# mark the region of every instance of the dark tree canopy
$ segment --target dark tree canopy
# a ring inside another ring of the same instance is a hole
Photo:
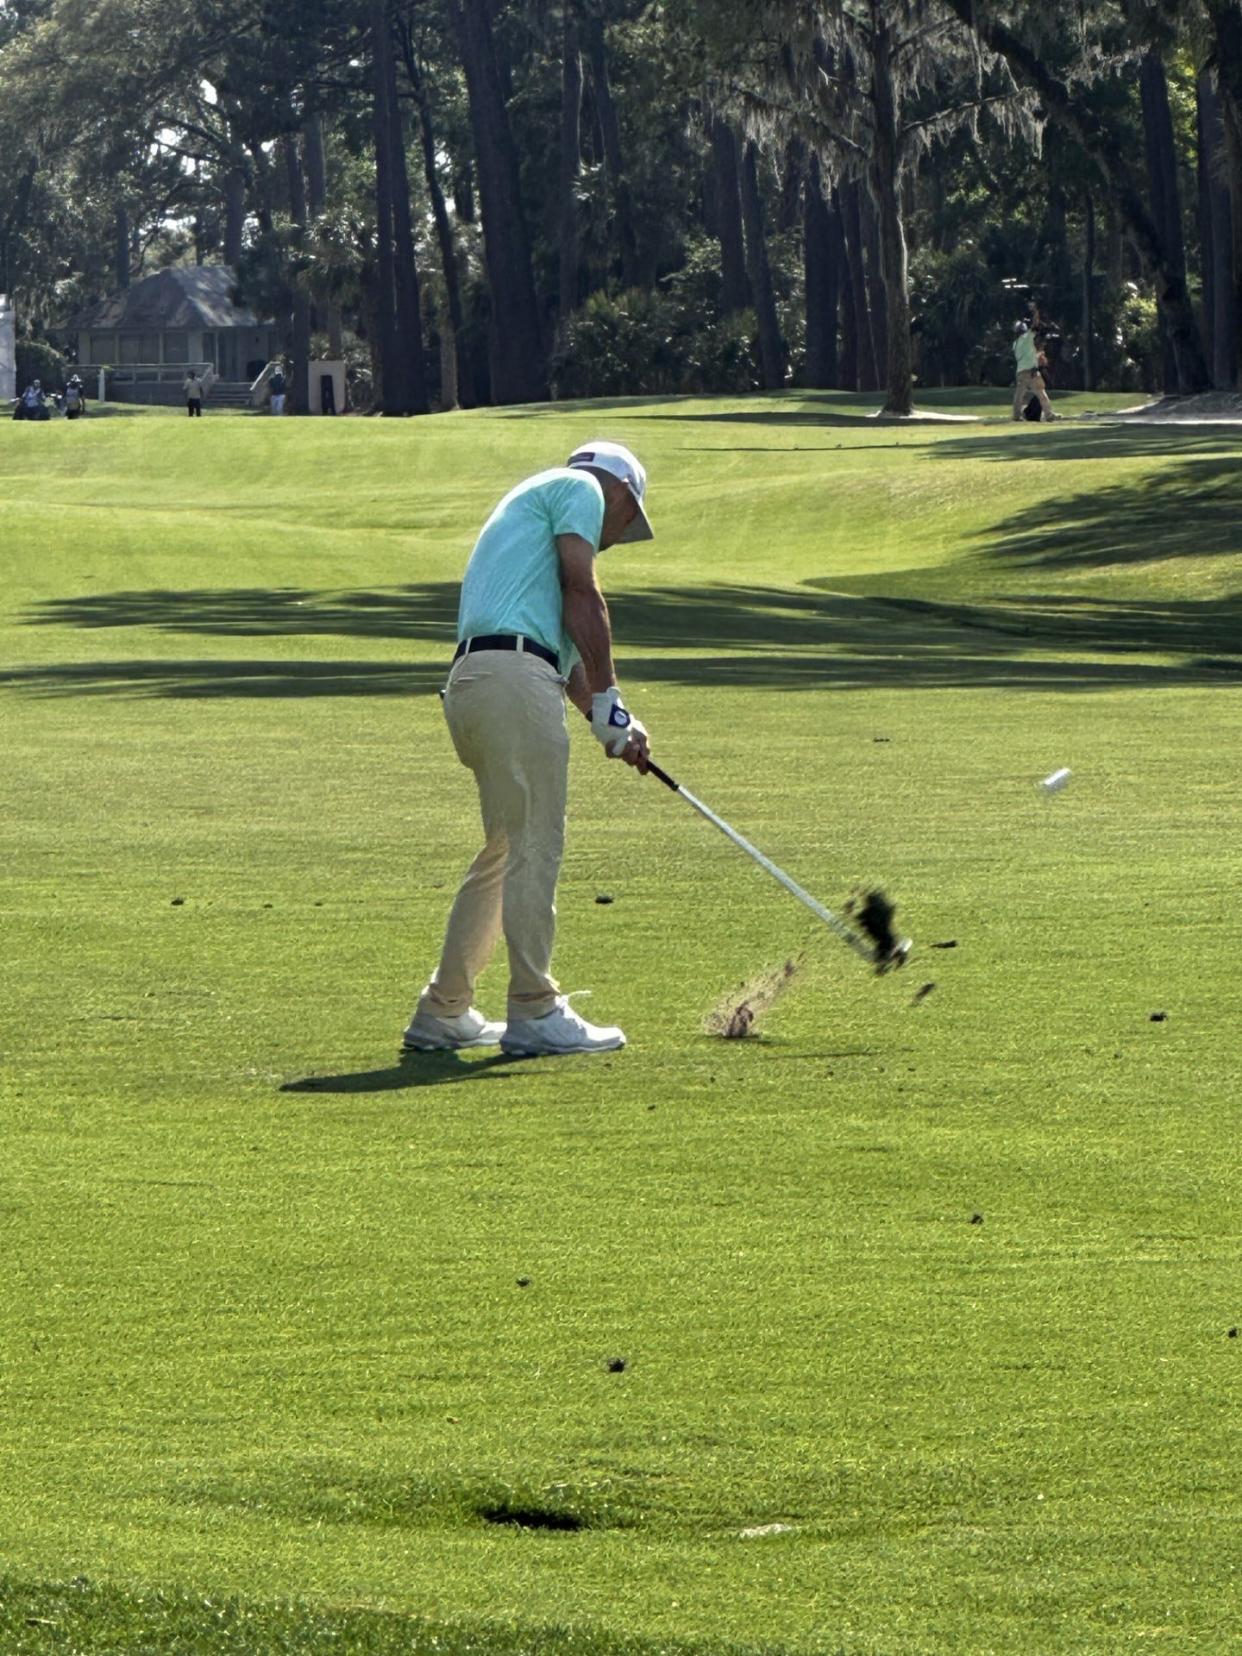
[[[329,352],[348,359],[355,401],[391,413],[569,395],[822,386],[880,390],[891,413],[909,412],[922,385],[1008,381],[1014,317],[1032,304],[1061,334],[1060,383],[1183,392],[1235,386],[1242,294],[1242,10],[1234,0],[1087,0],[1072,9],[986,0],[552,0],[201,0],[5,0],[0,6],[0,289],[13,295],[24,334],[65,347],[76,311],[171,263],[225,263],[235,271],[238,299],[276,319],[292,363]]]

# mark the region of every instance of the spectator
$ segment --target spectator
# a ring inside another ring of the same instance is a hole
[[[46,405],[44,393],[39,379],[35,379],[23,392],[14,411],[14,418],[20,420],[46,421],[50,419],[50,412]]]
[[[281,367],[277,366],[269,379],[270,401],[270,412],[274,415],[283,415],[284,411],[286,392],[286,381]]]
[[[196,370],[190,369],[183,383],[183,392],[185,396],[189,417],[201,417],[203,396],[204,392],[202,380]]]
[[[67,383],[62,401],[62,406],[67,419],[77,419],[85,410],[85,398],[81,381],[78,375],[74,374]]]

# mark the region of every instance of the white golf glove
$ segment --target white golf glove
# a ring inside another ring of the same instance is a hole
[[[614,686],[604,692],[593,694],[591,704],[591,726],[593,734],[603,745],[610,756],[617,757],[622,753],[635,729],[641,729],[621,700],[619,689]]]

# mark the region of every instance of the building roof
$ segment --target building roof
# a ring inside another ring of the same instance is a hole
[[[228,265],[171,267],[141,280],[79,313],[69,325],[75,330],[156,330],[182,328],[252,328],[265,325],[251,310],[234,305],[230,296],[236,282],[235,271]]]

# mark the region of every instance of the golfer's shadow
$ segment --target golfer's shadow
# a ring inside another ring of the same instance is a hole
[[[483,1058],[466,1058],[456,1051],[403,1053],[392,1067],[335,1075],[314,1075],[283,1083],[279,1089],[283,1093],[374,1093],[462,1082],[510,1079],[520,1072],[525,1061],[502,1053]]]

